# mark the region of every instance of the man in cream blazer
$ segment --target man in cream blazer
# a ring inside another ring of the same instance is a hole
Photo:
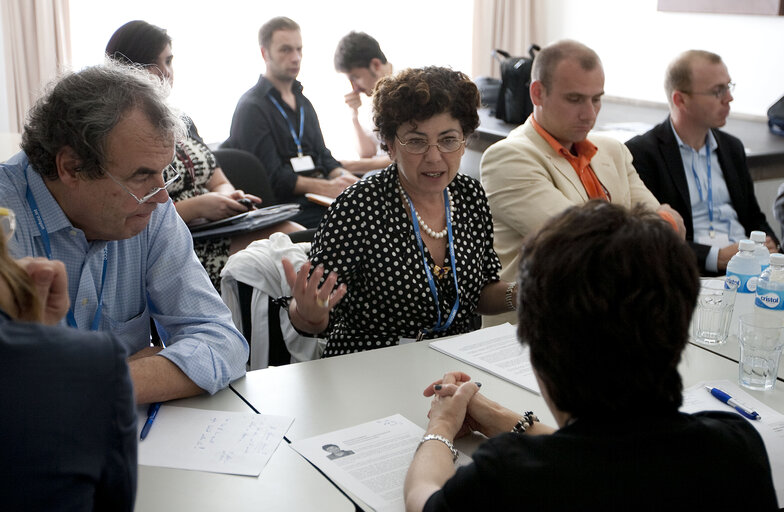
[[[564,40],[549,45],[539,52],[534,62],[530,92],[535,111],[525,123],[512,131],[507,138],[489,147],[484,154],[481,163],[481,180],[488,197],[494,224],[494,246],[502,264],[501,280],[515,281],[519,258],[519,250],[525,236],[536,230],[549,218],[571,206],[582,204],[591,199],[601,199],[629,207],[641,203],[654,210],[660,210],[677,225],[681,233],[685,232],[680,216],[666,205],[662,206],[645,186],[632,165],[632,157],[624,145],[613,139],[592,136],[590,142],[586,137],[594,125],[604,91],[604,72],[600,61],[594,50],[574,41]],[[515,324],[516,313],[484,318],[484,327],[508,321]]]

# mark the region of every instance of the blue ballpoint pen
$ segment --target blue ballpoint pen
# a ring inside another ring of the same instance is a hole
[[[156,403],[152,403],[148,408],[148,415],[144,425],[141,431],[140,440],[144,440],[146,438],[153,423],[154,422],[161,404],[160,401]]]
[[[745,417],[752,420],[760,420],[761,416],[756,412],[743,406],[737,402],[729,395],[723,391],[717,388],[712,388],[708,386],[705,386],[714,397],[732,407],[738,412]]]

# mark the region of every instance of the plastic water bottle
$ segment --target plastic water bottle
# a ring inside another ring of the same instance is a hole
[[[774,314],[780,318],[784,319],[784,254],[775,253],[770,255],[770,266],[762,272],[758,281],[756,295],[754,304],[755,312],[763,312],[766,314]]]
[[[765,232],[761,231],[752,231],[750,237],[753,242],[755,242],[755,246],[754,253],[760,263],[762,272],[769,267],[770,261],[770,253],[768,249],[765,245],[766,238],[767,236]]]
[[[741,293],[752,294],[756,292],[757,284],[761,270],[761,266],[754,253],[754,242],[750,240],[743,240],[739,242],[739,251],[732,257],[727,266],[726,277],[726,282],[734,281],[737,285],[737,293]]]

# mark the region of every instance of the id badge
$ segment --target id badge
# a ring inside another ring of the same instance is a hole
[[[291,158],[290,161],[294,171],[297,172],[306,172],[313,171],[315,167],[314,163],[310,155],[300,156]]]
[[[731,245],[727,233],[721,233],[714,231],[714,237],[712,237],[707,233],[702,234],[696,237],[696,242],[700,244],[705,245],[722,248]]]

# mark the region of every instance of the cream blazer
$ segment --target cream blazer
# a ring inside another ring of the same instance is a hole
[[[490,146],[483,155],[480,166],[481,181],[487,195],[493,219],[494,233],[494,248],[502,264],[501,279],[512,282],[516,279],[520,247],[525,236],[539,228],[550,218],[571,206],[586,203],[589,199],[582,183],[570,163],[555,151],[536,131],[529,118],[525,123],[511,131],[507,138]],[[591,136],[590,141],[599,148],[590,164],[599,180],[609,192],[612,203],[630,207],[634,204],[642,203],[655,210],[660,204],[639,177],[632,164],[632,156],[624,144],[614,139],[600,136]],[[483,318],[483,326],[496,325],[505,322],[516,323],[516,314],[511,313]]]

